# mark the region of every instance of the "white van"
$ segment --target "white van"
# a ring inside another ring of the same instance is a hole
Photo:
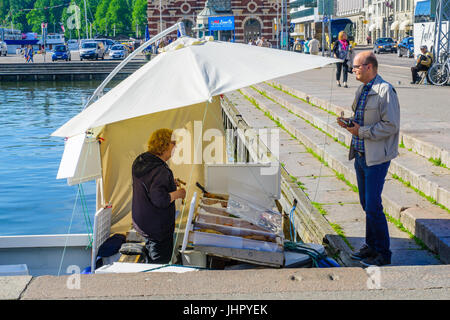
[[[84,42],[82,42],[80,50],[80,60],[87,59],[93,59],[98,60],[100,57],[103,61],[105,55],[105,51],[102,42],[88,41]]]

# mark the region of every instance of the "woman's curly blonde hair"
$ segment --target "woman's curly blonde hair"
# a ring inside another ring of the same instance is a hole
[[[347,35],[348,34],[344,31],[340,31],[338,35],[338,40],[343,40],[345,34],[346,37]]]
[[[153,132],[150,137],[147,144],[148,148],[148,152],[149,152],[158,156],[160,156],[168,149],[170,144],[172,140],[172,136],[173,130],[165,128],[161,129],[159,129]]]

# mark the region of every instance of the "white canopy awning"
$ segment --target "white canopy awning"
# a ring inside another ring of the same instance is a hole
[[[314,55],[301,54],[294,52],[280,50],[237,43],[214,41],[201,41],[186,36],[170,44],[166,52],[161,53],[84,110],[55,131],[51,136],[71,137],[102,126],[111,123],[140,116],[191,105],[210,100],[215,96],[254,84],[290,74],[325,66],[331,63],[340,62],[340,60]]]
[[[383,27],[383,17],[379,17],[377,18],[376,19],[376,28],[378,29],[382,29]]]
[[[412,24],[412,23],[411,19],[407,19],[400,23],[399,30],[402,31],[409,30],[411,28]]]
[[[368,29],[368,31],[372,32],[373,31],[376,29],[376,24],[371,24]]]
[[[395,21],[391,24],[390,28],[393,32],[394,31],[398,30],[400,22],[399,21]]]

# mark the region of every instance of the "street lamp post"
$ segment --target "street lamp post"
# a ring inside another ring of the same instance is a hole
[[[162,23],[162,7],[161,0],[159,0],[159,7],[160,23],[160,32],[164,31],[163,30]]]
[[[84,0],[85,10],[85,16],[86,32],[86,37],[88,40],[89,36],[89,32],[87,18],[87,11],[86,0]]]

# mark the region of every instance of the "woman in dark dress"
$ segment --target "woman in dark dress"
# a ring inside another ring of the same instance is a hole
[[[177,189],[177,185],[172,172],[166,162],[170,159],[173,153],[176,143],[172,138],[173,131],[169,129],[160,129],[152,133],[148,143],[148,151],[138,156],[135,160],[132,166],[133,191],[132,208],[132,216],[133,226],[142,236],[146,238],[146,247],[148,251],[149,259],[149,263],[157,263],[164,264],[170,262],[172,256],[173,246],[173,236],[175,224],[175,200],[186,196],[186,192],[184,188]]]

